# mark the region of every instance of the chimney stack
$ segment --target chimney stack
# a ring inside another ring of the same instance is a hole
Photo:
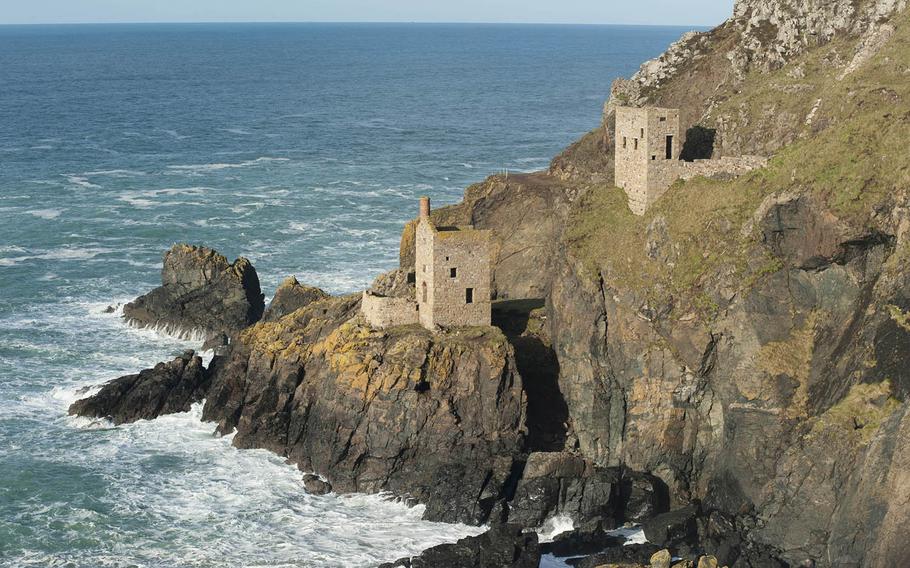
[[[420,209],[419,218],[429,220],[430,216],[430,198],[426,196],[420,197]]]

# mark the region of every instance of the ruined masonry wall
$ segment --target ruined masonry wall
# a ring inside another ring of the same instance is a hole
[[[691,162],[680,162],[680,168],[678,174],[679,179],[687,180],[698,176],[711,177],[726,175],[739,176],[751,170],[767,166],[768,159],[760,156],[745,155],[736,157],[724,157],[717,159],[696,160]]]
[[[444,327],[471,326],[489,326],[491,322],[491,285],[489,240],[489,231],[481,230],[468,230],[466,231],[440,231],[435,234],[433,278],[435,286],[433,291],[434,301],[432,317],[434,324]],[[472,289],[473,303],[466,303],[466,291],[468,288]],[[456,277],[450,276],[453,268],[456,272]]]
[[[419,323],[430,330],[434,327],[433,313],[434,309],[434,297],[432,293],[435,282],[433,264],[433,252],[435,235],[436,231],[431,222],[420,220],[417,225],[415,237],[415,273],[416,297],[419,308]]]
[[[362,297],[361,311],[369,324],[373,327],[380,329],[397,326],[415,324],[419,323],[417,304],[412,300],[408,298],[386,297],[373,294],[368,291],[364,291]]]

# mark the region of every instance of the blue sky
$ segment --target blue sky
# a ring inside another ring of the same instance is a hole
[[[311,21],[480,22],[591,23],[604,24],[647,24],[714,25],[720,23],[732,13],[733,0],[568,0],[0,0],[0,23],[169,22],[240,21]]]

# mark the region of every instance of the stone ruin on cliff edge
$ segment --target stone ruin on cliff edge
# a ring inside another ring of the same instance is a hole
[[[637,215],[643,215],[648,208],[663,195],[676,180],[702,176],[709,177],[736,176],[766,165],[768,159],[758,156],[723,157],[718,159],[700,159],[685,161],[680,159],[683,142],[680,136],[679,109],[652,107],[617,107],[615,113],[615,184],[626,192],[630,210]]]
[[[370,326],[380,329],[404,325],[419,324],[432,331],[441,328],[491,325],[490,230],[474,230],[473,226],[457,227],[437,227],[430,218],[430,199],[422,196],[416,232],[415,254],[416,298],[380,296],[368,290],[363,292],[361,311]]]

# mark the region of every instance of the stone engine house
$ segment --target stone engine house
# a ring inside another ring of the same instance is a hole
[[[436,227],[430,217],[430,199],[424,196],[420,201],[420,214],[416,230],[416,256],[415,265],[417,302],[420,323],[427,328],[465,326],[487,326],[491,325],[490,254],[490,235],[488,230],[476,230],[471,227]]]
[[[431,331],[438,327],[491,326],[491,298],[490,231],[476,230],[471,227],[436,227],[430,217],[430,199],[423,196],[420,201],[420,213],[416,229],[415,256],[415,276],[416,298],[386,297],[367,291],[363,293],[361,312],[372,327],[385,328],[418,323]]]
[[[614,165],[615,185],[623,189],[627,195],[629,208],[635,215],[643,215],[667,190],[678,179],[686,180],[697,176],[712,177],[733,177],[767,165],[767,158],[759,156],[725,156],[718,159],[696,159],[692,161],[681,160],[683,141],[680,136],[679,109],[652,107],[635,108],[629,107],[617,107],[615,113],[615,161]]]
[[[681,146],[679,131],[679,110],[654,107],[639,108],[617,107],[615,119],[615,184],[626,191],[630,209],[637,215],[642,215],[648,207],[656,201],[679,176],[677,168]]]

